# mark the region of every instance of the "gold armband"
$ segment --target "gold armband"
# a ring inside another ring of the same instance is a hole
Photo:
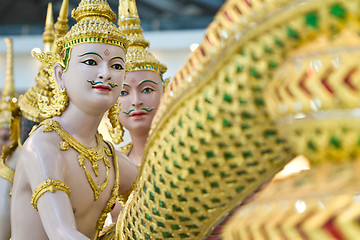
[[[32,197],[31,203],[36,211],[37,209],[37,203],[40,197],[45,193],[49,191],[49,192],[54,193],[54,192],[59,190],[64,192],[70,197],[71,192],[69,187],[62,181],[48,178],[47,180],[41,183],[37,186],[33,192]]]
[[[123,206],[124,206],[128,199],[130,195],[135,189],[137,185],[138,179],[138,177],[137,177],[131,187],[124,194],[118,195],[117,199],[122,205]]]

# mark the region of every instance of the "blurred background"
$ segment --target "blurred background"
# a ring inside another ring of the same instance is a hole
[[[136,1],[145,37],[150,43],[150,49],[157,58],[168,66],[168,70],[164,77],[173,77],[185,62],[190,52],[194,50],[201,41],[206,28],[212,20],[214,16],[225,0],[138,0]],[[3,38],[10,37],[14,39],[14,70],[15,86],[18,93],[23,93],[34,84],[34,80],[40,65],[35,58],[31,57],[31,50],[35,48],[43,49],[42,35],[44,28],[47,5],[51,1],[53,6],[54,21],[55,23],[63,0],[1,0],[0,11],[0,90],[2,88],[5,75],[5,60],[6,48]],[[70,17],[70,11],[77,6],[80,0],[69,0],[69,25],[72,26],[76,21]],[[108,0],[109,5],[116,14],[118,10],[118,0]]]

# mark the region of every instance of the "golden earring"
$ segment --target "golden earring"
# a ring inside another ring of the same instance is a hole
[[[66,108],[68,104],[68,97],[65,88],[58,89],[57,87],[53,90],[53,94],[54,94],[50,100],[49,99],[48,97],[42,96],[39,94],[39,100],[38,104],[41,111],[41,115],[46,118],[57,116],[61,115],[62,113]]]
[[[123,140],[124,130],[119,120],[119,117],[120,109],[118,101],[108,110],[108,114],[107,116],[111,124],[111,126],[107,125],[108,131],[110,136],[115,144],[120,144]]]

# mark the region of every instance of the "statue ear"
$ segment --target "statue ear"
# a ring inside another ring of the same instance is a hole
[[[66,87],[64,86],[63,77],[64,69],[61,65],[57,63],[57,64],[54,65],[54,74],[55,80],[57,84],[60,89]]]

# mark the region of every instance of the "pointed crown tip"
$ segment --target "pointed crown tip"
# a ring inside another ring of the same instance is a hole
[[[72,10],[72,16],[77,22],[65,35],[57,40],[58,53],[62,53],[76,45],[88,42],[89,43],[101,43],[115,45],[121,47],[126,52],[128,45],[128,41],[124,34],[120,31],[114,23],[116,19],[116,15],[111,9],[106,0],[82,0],[76,9]]]
[[[101,17],[105,18],[111,22],[115,22],[116,18],[116,14],[112,11],[109,5],[106,0],[81,0],[77,8],[72,11],[71,16],[78,22],[87,17]]]

